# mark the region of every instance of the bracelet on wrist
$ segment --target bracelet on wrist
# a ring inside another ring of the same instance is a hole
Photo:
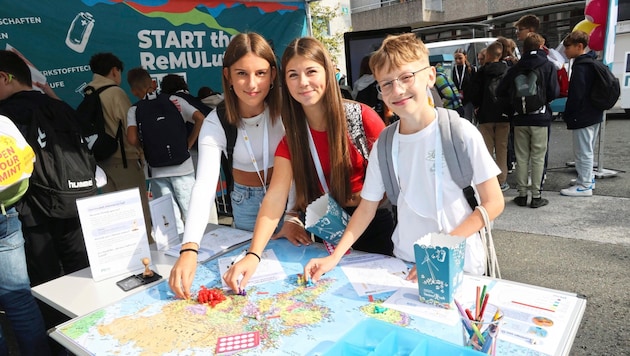
[[[186,248],[181,250],[180,249],[179,254],[182,255],[182,253],[187,252],[193,252],[197,254],[198,254],[198,250],[190,248]]]
[[[253,252],[249,251],[245,254],[248,255],[252,255],[258,258],[258,261],[261,262],[261,257],[257,254]]]
[[[298,217],[289,215],[285,215],[283,221],[286,222],[290,222],[298,225],[304,228],[304,224],[303,223]]]

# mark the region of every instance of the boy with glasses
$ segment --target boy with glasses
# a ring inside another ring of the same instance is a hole
[[[467,237],[464,267],[465,272],[480,275],[484,273],[486,257],[478,231],[485,225],[481,213],[476,210],[472,211],[460,189],[452,178],[443,155],[436,155],[441,145],[436,109],[429,102],[429,88],[435,84],[436,68],[428,66],[428,50],[413,33],[386,37],[380,49],[371,56],[370,64],[381,91],[384,102],[400,117],[400,123],[394,136],[391,157],[400,188],[397,203],[398,223],[392,237],[395,256],[409,262],[415,262],[413,245],[419,237],[432,232],[445,232],[455,236]],[[385,189],[379,162],[379,150],[376,143],[370,155],[360,203],[333,254],[325,258],[311,260],[305,267],[305,274],[315,281],[337,264],[356,239],[366,228],[384,196]],[[463,126],[465,144],[468,149],[468,159],[472,163],[473,177],[471,184],[476,188],[482,206],[487,210],[490,220],[494,220],[504,209],[504,199],[496,177],[501,172],[485,146],[482,136],[471,123],[462,118],[458,118]],[[412,268],[407,280],[417,280],[416,269]]]

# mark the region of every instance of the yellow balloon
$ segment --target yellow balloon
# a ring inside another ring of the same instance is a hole
[[[582,31],[588,34],[590,34],[593,30],[595,28],[601,25],[592,22],[586,19],[585,19],[580,22],[574,26],[573,31]]]

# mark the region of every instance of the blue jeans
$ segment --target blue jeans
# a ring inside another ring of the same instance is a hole
[[[235,182],[231,194],[232,210],[235,228],[249,231],[253,231],[257,216],[265,194],[263,187],[251,187],[239,184]]]
[[[177,222],[177,227],[178,233],[184,233],[184,222],[187,218],[192,188],[195,182],[195,178],[194,173],[182,176],[155,178],[151,179],[151,191],[155,199],[170,193],[172,196],[172,202]]]
[[[50,351],[43,319],[39,309],[31,292],[24,249],[24,241],[17,212],[14,208],[8,209],[6,215],[0,214],[0,307],[5,313],[10,322],[22,355],[49,355]],[[6,341],[2,335],[2,330],[0,330],[0,355],[8,355]]]
[[[590,187],[594,178],[593,172],[594,150],[601,123],[598,123],[587,127],[573,130],[573,148],[575,159],[575,165],[578,176],[576,183],[585,187]]]

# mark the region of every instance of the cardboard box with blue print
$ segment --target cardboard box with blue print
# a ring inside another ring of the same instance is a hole
[[[465,254],[465,239],[441,233],[429,233],[414,243],[414,249],[418,279],[419,294],[419,298],[421,302],[438,306],[444,308],[449,309],[453,307],[454,296],[463,281],[463,270]]]
[[[338,244],[350,218],[349,214],[331,197],[326,193],[308,205],[306,210],[305,219],[306,230],[310,232],[324,240],[329,242],[334,245]]]

